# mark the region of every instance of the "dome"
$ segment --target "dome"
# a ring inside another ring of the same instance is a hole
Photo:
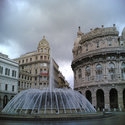
[[[49,43],[45,38],[45,36],[43,36],[43,39],[39,42],[38,47],[44,46],[49,47]]]
[[[22,91],[19,93],[11,100],[10,101],[2,111],[3,113],[10,114],[31,114],[51,114],[56,113],[54,114],[65,113],[69,113],[86,112],[96,112],[96,111],[92,105],[90,103],[83,95],[78,92],[71,89],[59,89],[55,88],[51,92],[49,88],[41,90],[39,89],[31,89]]]

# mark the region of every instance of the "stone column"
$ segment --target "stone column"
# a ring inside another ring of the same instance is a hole
[[[109,95],[109,91],[107,89],[104,93],[104,97],[105,105],[105,110],[111,111],[110,110],[110,106]]]
[[[123,91],[120,89],[118,92],[118,105],[119,111],[123,111],[122,110],[124,106],[123,105]]]
[[[97,107],[96,96],[96,92],[95,89],[92,93],[92,105],[96,108]]]

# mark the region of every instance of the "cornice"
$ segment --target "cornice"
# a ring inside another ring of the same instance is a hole
[[[82,65],[88,63],[92,62],[91,63],[95,62],[93,63],[98,62],[102,61],[100,62],[102,62],[114,60],[117,61],[122,60],[124,59],[115,59],[117,58],[113,59],[107,59],[106,57],[111,55],[115,55],[116,57],[116,54],[119,58],[119,55],[125,54],[125,48],[121,47],[123,48],[115,47],[114,48],[110,48],[106,49],[108,48],[100,49],[99,49],[95,51],[91,51],[87,53],[78,55],[77,58],[75,58],[72,62],[71,66],[73,67],[71,68],[75,68],[75,65],[79,66],[77,65]]]
[[[82,37],[80,42],[81,44],[87,41],[89,41],[96,38],[100,37],[111,36],[118,36],[119,33],[116,29],[116,27],[110,27],[106,28],[97,28],[88,33],[82,35]]]

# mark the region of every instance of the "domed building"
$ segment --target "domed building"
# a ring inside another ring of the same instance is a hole
[[[36,88],[43,89],[49,87],[50,85],[49,81],[51,76],[50,75],[50,64],[51,60],[50,53],[50,48],[49,43],[46,39],[44,35],[41,41],[39,41],[38,46],[36,51],[25,53],[27,54],[22,55],[18,58],[14,59],[19,65],[19,80],[18,84],[19,92],[26,89],[32,88]],[[65,80],[65,78],[59,70],[59,67],[57,63],[55,62],[53,58],[52,57],[53,69],[53,73],[51,74],[55,74],[53,76],[54,82],[55,84],[53,85],[57,88],[69,87],[69,83]]]
[[[92,29],[87,33],[82,33],[80,30],[80,26],[79,28],[72,52],[73,52],[73,60],[71,65],[74,73],[74,89],[80,92],[86,96],[86,97],[92,104],[97,110],[104,110],[102,109],[111,110],[123,110],[125,107],[125,27],[123,30],[121,36],[119,36],[119,33],[114,23],[113,27],[104,27],[103,24],[101,28],[98,28]]]

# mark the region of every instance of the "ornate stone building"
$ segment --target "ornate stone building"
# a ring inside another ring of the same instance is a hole
[[[114,23],[113,27],[107,27],[105,28],[102,24],[102,27],[100,28],[91,29],[91,31],[85,34],[80,31],[80,26],[77,34],[77,38],[74,44],[73,51],[72,49],[73,55],[72,68],[74,72],[74,89],[77,90],[86,96],[87,99],[99,110],[105,109],[110,110],[117,110],[115,109],[121,110],[125,108],[125,27],[123,30],[121,36],[119,36],[119,33],[116,28]]]
[[[42,89],[47,87],[49,86],[50,72],[50,64],[51,60],[50,53],[50,47],[48,42],[45,38],[45,36],[43,36],[43,38],[39,43],[36,51],[32,52],[29,52],[23,55],[18,58],[14,59],[15,61],[19,63],[19,81],[18,88],[19,86],[19,91],[24,90],[30,88],[38,88]],[[59,70],[59,67],[57,63],[52,58],[53,68],[53,73],[51,73],[55,75],[53,76],[54,80],[54,86],[58,88],[61,87],[69,87],[69,85],[67,81],[66,81],[64,77]]]
[[[7,55],[0,53],[0,110],[5,107],[9,100],[12,99],[13,96],[18,93],[18,74],[19,66],[16,62],[11,59],[9,59]]]

